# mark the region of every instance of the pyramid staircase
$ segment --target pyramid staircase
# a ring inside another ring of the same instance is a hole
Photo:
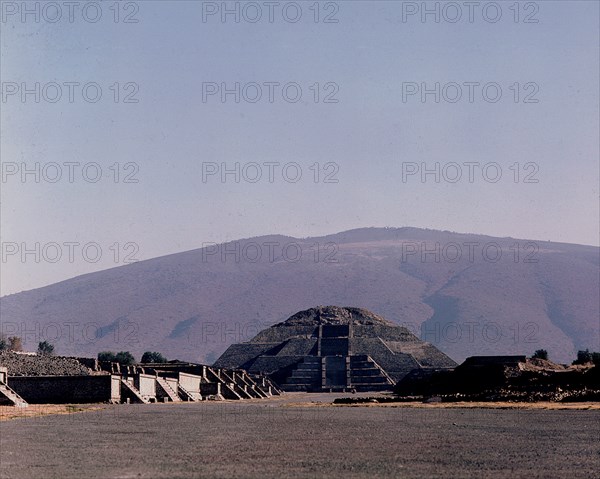
[[[383,369],[368,355],[349,356],[349,361],[350,365],[349,370],[351,387],[357,391],[379,391],[392,389],[395,383]]]
[[[299,391],[312,391],[321,389],[322,379],[322,358],[317,356],[306,356],[297,365],[288,378],[285,383],[281,385],[281,389],[288,392]]]
[[[17,407],[27,407],[28,403],[24,400],[13,390],[7,385],[3,383],[0,383],[0,405],[9,405]]]
[[[335,390],[344,391],[348,390],[365,391],[380,391],[392,389],[395,383],[383,369],[368,355],[355,355],[351,356],[338,356],[341,361],[345,361],[345,368],[346,380],[344,385],[328,385],[324,370],[327,366],[327,357],[307,356],[301,360],[281,387],[285,391],[291,392],[298,391],[312,391]]]

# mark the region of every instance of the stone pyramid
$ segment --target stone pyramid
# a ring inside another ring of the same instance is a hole
[[[415,369],[455,367],[456,363],[432,345],[421,340],[406,329],[368,311],[359,308],[330,306],[319,306],[295,314],[285,321],[263,330],[248,342],[231,345],[215,363],[215,367],[244,369],[251,373],[267,374],[286,391],[371,391],[391,389],[395,383]]]

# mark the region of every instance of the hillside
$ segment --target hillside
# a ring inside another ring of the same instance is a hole
[[[459,362],[469,355],[532,353],[535,349],[546,348],[554,361],[565,362],[574,358],[577,349],[597,349],[600,342],[599,307],[599,249],[595,247],[405,228],[365,228],[317,238],[299,239],[281,236],[265,236],[175,254],[81,276],[49,286],[4,297],[0,300],[2,331],[23,336],[25,349],[35,350],[38,340],[50,340],[61,355],[93,355],[102,350],[130,350],[139,358],[144,350],[157,350],[172,358],[212,363],[230,344],[250,340],[257,332],[299,311],[318,305],[354,306],[366,309],[406,327]],[[439,256],[429,252],[439,244]],[[502,247],[500,259],[496,245]]]

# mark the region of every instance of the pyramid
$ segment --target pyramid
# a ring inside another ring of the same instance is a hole
[[[432,345],[421,340],[406,329],[364,309],[350,307],[318,306],[295,314],[285,321],[263,330],[248,342],[231,345],[215,363],[215,367],[243,369],[251,373],[267,374],[286,391],[374,391],[391,389],[395,383],[415,369],[446,368],[457,366],[455,362]]]

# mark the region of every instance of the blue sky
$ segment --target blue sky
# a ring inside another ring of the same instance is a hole
[[[275,233],[306,237],[366,226],[408,226],[598,245],[599,15],[597,1],[520,2],[518,23],[512,2],[498,2],[503,17],[493,24],[477,9],[470,23],[465,6],[462,19],[453,24],[442,15],[438,24],[431,15],[422,23],[419,14],[402,18],[409,2],[364,1],[320,2],[318,23],[314,18],[314,2],[298,2],[303,16],[297,23],[286,21],[278,7],[270,24],[263,1],[263,18],[255,23],[212,14],[203,21],[202,10],[222,2],[143,1],[120,4],[119,23],[114,22],[113,2],[101,2],[102,18],[93,24],[78,11],[71,22],[64,18],[54,24],[46,20],[55,13],[40,10],[40,17],[7,14],[16,2],[4,2],[1,29],[1,77],[5,94],[1,106],[2,212],[2,295],[30,289],[81,274],[122,264],[126,244],[135,244],[135,258],[144,259],[200,247],[204,243]],[[74,85],[74,102],[69,102],[65,82],[97,83],[103,91],[98,103],[88,102]],[[296,103],[286,100],[278,86],[270,103],[266,82],[300,85],[303,97]],[[503,93],[496,103],[486,100],[478,86],[470,103],[465,82],[499,85]],[[233,93],[222,101],[219,94],[202,98],[208,83],[233,89],[237,81],[245,93],[236,104]],[[434,95],[402,97],[407,84],[433,88],[438,82],[446,95],[434,102]],[[402,175],[408,164],[432,168],[439,162],[441,178]],[[214,175],[202,180],[208,164],[232,168],[240,163],[240,177]],[[33,87],[47,88],[37,104],[33,95],[8,94],[12,85]],[[88,242],[102,247],[101,259],[94,263],[80,251]],[[490,181],[495,165],[485,179],[480,169],[487,164],[499,165],[503,176],[495,183]],[[460,165],[464,177],[453,183],[445,179],[453,173],[448,163]],[[300,167],[303,177],[293,184],[282,176],[283,165],[291,176]],[[460,85],[464,97],[455,103],[445,100],[454,96],[450,82]],[[21,177],[21,167],[40,168],[39,184],[33,174]],[[61,86],[62,100],[51,103],[53,81]],[[62,179],[52,184],[53,171],[50,163],[62,165]],[[246,99],[254,96],[252,82],[260,85],[263,95],[255,104]],[[253,170],[248,163],[261,165],[262,179],[252,184]],[[61,260],[49,262],[53,243],[61,246]],[[39,242],[41,254],[20,255],[23,247],[34,249]],[[466,163],[476,164],[473,182],[468,181]],[[72,261],[67,260],[67,243],[77,243]],[[66,163],[74,164],[73,182],[68,181]],[[268,181],[268,163],[275,163],[273,183]],[[98,165],[104,176],[91,183]],[[336,23],[322,23],[335,10]],[[129,12],[138,23],[122,23]],[[338,183],[323,182],[328,171]],[[131,92],[137,103],[122,102]],[[137,183],[122,182],[128,172]],[[338,102],[324,103],[327,94]],[[315,163],[321,172],[315,183]]]

